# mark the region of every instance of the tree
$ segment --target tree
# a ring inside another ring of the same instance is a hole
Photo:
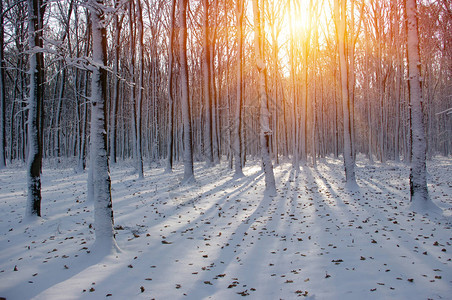
[[[405,9],[407,24],[407,47],[408,69],[408,80],[411,117],[410,135],[411,145],[410,191],[411,209],[420,211],[431,210],[439,211],[439,208],[433,203],[429,197],[427,186],[426,155],[426,150],[425,127],[423,119],[423,100],[421,88],[420,75],[421,64],[419,51],[418,12],[416,0],[405,0]]]
[[[141,71],[143,66],[138,63],[138,79],[137,81],[136,66],[136,53],[137,33],[138,35],[139,50],[142,48],[142,26],[140,30],[139,20],[142,16],[140,18],[141,8],[141,2],[136,4],[139,5],[138,12],[135,11],[135,1],[129,1],[129,18],[130,40],[131,57],[130,58],[130,74],[132,79],[131,90],[131,100],[132,114],[131,118],[132,122],[132,131],[133,153],[136,165],[135,164],[136,171],[138,174],[139,178],[143,178],[143,166],[141,144],[141,126],[142,86],[139,82],[142,81],[142,75]],[[138,60],[140,60],[141,52],[142,51],[138,50]]]
[[[5,153],[6,145],[6,98],[5,91],[6,93],[5,84],[5,74],[4,51],[4,21],[3,4],[3,0],[0,3],[0,169],[3,169],[6,165],[6,157]]]
[[[187,52],[187,19],[186,17],[188,0],[178,0],[180,29],[179,42],[180,70],[181,102],[183,129],[183,140],[184,152],[183,156],[184,164],[184,175],[182,183],[189,183],[194,181],[193,159],[192,142],[192,133],[189,94]]]
[[[30,48],[29,69],[30,78],[29,85],[29,95],[27,108],[28,110],[28,149],[27,174],[28,194],[26,212],[26,216],[41,216],[41,185],[42,151],[43,110],[44,90],[44,59],[42,50],[43,46],[43,20],[46,4],[43,0],[28,0],[29,50]]]
[[[173,48],[175,29],[175,16],[176,0],[171,0],[170,22],[169,35],[168,58],[168,78],[167,85],[168,107],[168,111],[167,146],[167,155],[166,172],[171,172],[173,164],[173,146],[174,124],[174,101],[172,93],[173,87],[173,56],[174,58]]]
[[[136,122],[137,130],[137,166],[139,178],[142,179],[144,178],[143,169],[142,142],[142,117],[143,95],[144,59],[144,33],[141,0],[137,0],[137,10],[138,48],[138,81],[135,87],[137,90],[137,103],[136,116],[137,124]]]
[[[205,116],[205,123],[204,146],[204,153],[208,168],[214,164],[213,158],[212,139],[213,134],[212,105],[213,90],[212,85],[213,84],[212,80],[211,71],[212,73],[211,64],[211,59],[209,37],[209,0],[203,0],[204,11],[203,16],[203,55],[202,59],[203,75],[203,84]]]
[[[92,171],[92,183],[94,195],[94,223],[96,239],[94,247],[96,251],[109,251],[117,248],[114,236],[114,231],[113,226],[114,220],[113,216],[111,192],[111,181],[109,173],[109,167],[107,151],[106,116],[107,112],[106,108],[107,92],[107,72],[106,68],[107,60],[107,44],[106,29],[104,23],[104,13],[105,9],[103,0],[89,0],[88,4],[91,16],[92,36],[92,59],[93,63],[91,93],[91,130],[90,168]]]
[[[292,102],[292,106],[293,106],[291,111],[292,115],[292,146],[293,150],[292,165],[295,170],[299,170],[299,127],[298,104],[298,100],[296,90],[295,67],[295,50],[293,27],[293,21],[290,4],[292,0],[288,0],[289,22],[290,23],[289,28],[290,35],[289,39],[290,43],[289,49],[289,57],[290,79],[290,89]]]
[[[346,180],[346,184],[348,188],[356,188],[357,186],[355,175],[355,159],[353,154],[352,137],[352,128],[349,86],[346,45],[346,0],[335,0],[334,7],[334,13],[336,22],[337,40],[337,46],[339,54],[339,58],[340,76],[343,117],[344,151],[343,151]]]
[[[254,49],[256,63],[256,67],[258,72],[258,89],[260,109],[260,143],[263,167],[265,176],[266,192],[270,195],[276,195],[276,188],[273,170],[269,149],[269,142],[271,134],[272,134],[269,123],[268,97],[267,92],[267,80],[266,67],[264,59],[264,47],[262,22],[259,4],[259,0],[253,0],[254,28]]]
[[[235,169],[235,173],[234,177],[237,178],[244,176],[242,169],[242,157],[241,159],[242,152],[241,150],[242,146],[241,139],[242,141],[241,130],[242,123],[243,83],[243,30],[244,8],[244,0],[237,0],[236,14],[237,30],[237,89],[235,110],[234,127],[234,139],[233,154],[235,158],[235,162],[234,165]]]
[[[120,35],[122,27],[122,23],[123,17],[119,18],[118,13],[114,13],[114,54],[113,77],[113,89],[111,105],[110,130],[110,160],[112,163],[116,163],[116,151],[117,123],[117,119],[119,95],[120,82],[119,73],[120,47]],[[119,0],[114,0],[115,8],[119,8]]]

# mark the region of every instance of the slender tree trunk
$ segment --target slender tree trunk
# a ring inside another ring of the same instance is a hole
[[[5,91],[6,93],[5,84],[5,74],[4,51],[4,24],[3,5],[3,1],[0,1],[0,169],[6,168],[6,157],[5,153],[6,147],[6,98]],[[13,126],[11,123],[11,127]],[[12,143],[12,136],[11,141]]]
[[[292,112],[292,136],[293,154],[293,158],[292,162],[293,166],[297,171],[299,168],[299,136],[298,132],[299,128],[298,123],[298,107],[295,82],[295,76],[294,53],[294,47],[293,26],[289,26],[290,32],[290,51],[289,55],[290,75],[291,80],[290,84],[292,103],[293,107]],[[289,14],[290,24],[292,25],[293,20],[292,19],[292,13]],[[291,8],[290,4],[292,0],[288,0],[288,8],[290,12]]]
[[[187,56],[187,19],[186,17],[188,0],[178,0],[180,29],[179,42],[180,68],[181,76],[180,74],[181,86],[181,103],[183,127],[184,164],[184,177],[182,181],[184,183],[189,183],[194,181],[193,159],[192,142],[192,130],[189,95],[190,97],[189,88],[189,82]]]
[[[411,111],[411,124],[410,129],[411,151],[410,192],[411,208],[418,211],[432,210],[439,211],[439,208],[433,203],[429,197],[427,186],[426,151],[425,124],[424,124],[422,107],[423,103],[420,78],[421,70],[420,72],[421,64],[419,51],[418,12],[416,0],[405,0],[405,8],[407,24],[407,45],[408,67],[408,75],[409,95]]]
[[[61,65],[62,70],[61,73],[61,77],[58,94],[58,98],[57,109],[55,119],[55,128],[54,145],[55,155],[56,157],[60,157],[61,153],[60,144],[61,140],[60,136],[61,126],[60,119],[61,121],[61,113],[64,94],[66,81],[66,72],[65,68]]]
[[[91,15],[93,50],[92,59],[95,64],[92,74],[91,97],[91,138],[90,169],[92,169],[92,177],[94,189],[94,223],[96,239],[94,247],[95,251],[104,252],[109,252],[118,248],[115,241],[113,225],[114,221],[113,216],[111,192],[111,181],[109,173],[109,166],[107,152],[106,118],[107,114],[106,104],[107,96],[107,71],[105,67],[107,63],[107,44],[106,29],[104,25],[104,5],[103,0],[90,0],[88,3]]]
[[[369,163],[373,164],[372,141],[372,102],[369,95],[370,90],[369,85],[370,79],[364,81],[364,98],[366,103],[367,113],[367,135],[368,153]],[[366,45],[365,52],[365,69],[369,72],[370,66],[369,58],[371,54],[370,47],[370,38],[367,25],[365,23],[364,28]],[[369,73],[367,73],[367,76],[370,77]]]
[[[234,125],[234,146],[233,146],[235,162],[234,163],[235,172],[234,177],[239,178],[244,176],[242,169],[242,158],[241,160],[242,152],[241,154],[242,144],[241,142],[242,138],[241,134],[242,128],[242,117],[243,89],[242,91],[243,83],[243,29],[244,7],[244,0],[238,0],[237,3],[236,13],[237,29],[237,89],[235,110]]]
[[[175,14],[176,0],[172,0],[170,21],[171,23],[169,38],[168,55],[168,73],[167,94],[169,103],[168,104],[168,117],[167,140],[167,151],[166,172],[171,172],[173,164],[173,147],[174,127],[174,123],[173,119],[174,113],[174,100],[172,95],[173,85],[173,47],[175,31]]]
[[[215,82],[211,82],[212,77],[211,74],[211,60],[209,40],[209,0],[203,0],[204,11],[203,16],[203,55],[202,59],[203,77],[203,82],[205,121],[204,144],[204,153],[207,165],[209,167],[213,165],[212,134],[213,130],[212,113],[212,103],[213,105],[212,96],[212,85]]]
[[[334,12],[336,21],[338,41],[339,59],[341,86],[341,92],[343,112],[343,123],[344,149],[343,153],[344,157],[344,163],[347,187],[352,188],[357,187],[355,175],[355,160],[352,151],[352,139],[351,134],[352,134],[349,92],[349,88],[346,52],[346,0],[335,0]]]
[[[136,16],[135,11],[135,0],[129,2],[129,13],[130,47],[132,50],[130,56],[130,70],[131,80],[132,84],[130,88],[130,105],[132,109],[131,117],[132,141],[132,147],[133,158],[135,161],[135,171],[139,174],[139,164],[137,148],[137,116],[136,93],[136,63],[135,61],[136,57],[136,33],[135,21]]]
[[[279,75],[278,52],[279,47],[278,45],[276,23],[277,18],[275,9],[274,2],[272,2],[270,22],[271,29],[272,45],[272,54],[273,72],[272,79],[273,83],[271,107],[272,115],[272,129],[273,133],[272,138],[272,154],[276,164],[279,164],[279,145],[278,140],[279,136],[278,119],[278,114],[280,111],[279,107],[280,101],[278,96],[279,88],[278,90],[279,82]]]
[[[81,140],[79,153],[78,164],[78,170],[81,171],[85,170],[86,165],[87,139],[88,115],[88,110],[89,106],[86,99],[89,99],[89,91],[88,87],[89,81],[89,72],[84,72],[83,80],[80,82],[84,82],[84,95],[85,97],[83,105],[83,116],[82,121]],[[90,51],[91,31],[92,28],[90,15],[87,12],[86,19],[87,25],[85,34],[86,38],[85,51],[85,56],[87,57]],[[92,180],[88,180],[88,201],[93,201],[93,191]],[[90,168],[88,176],[91,176],[91,168]]]
[[[26,216],[41,216],[41,179],[40,175],[42,166],[42,125],[41,118],[43,118],[42,109],[44,94],[44,60],[42,51],[32,51],[29,58],[30,72],[29,94],[27,110],[28,108],[28,151],[27,166],[28,198],[26,210]],[[37,50],[37,48],[42,48],[43,43],[42,39],[43,19],[45,8],[45,3],[41,0],[28,0],[29,22],[29,46],[30,50]]]
[[[139,178],[142,179],[144,178],[143,167],[142,144],[142,107],[143,99],[144,65],[144,55],[143,24],[142,11],[141,0],[137,0],[137,27],[138,31],[137,35],[138,41],[138,81],[135,87],[137,90],[137,106],[136,113],[137,143],[136,147],[137,151],[137,169]]]
[[[265,175],[266,192],[270,195],[276,195],[276,187],[272,164],[270,156],[269,145],[270,137],[272,133],[269,124],[268,97],[267,93],[266,70],[266,66],[263,57],[263,33],[262,22],[260,13],[259,0],[253,0],[254,28],[254,32],[255,36],[254,41],[256,65],[259,74],[258,85],[260,108],[260,142],[262,158],[263,168]]]
[[[114,16],[114,54],[113,77],[113,91],[111,107],[110,128],[110,162],[115,165],[116,161],[116,148],[117,124],[116,118],[118,113],[119,91],[120,86],[119,71],[120,42],[120,36],[122,25],[118,15],[118,12]],[[115,0],[115,8],[118,8],[119,0]]]

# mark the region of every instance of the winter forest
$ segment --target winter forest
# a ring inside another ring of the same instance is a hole
[[[0,1],[0,299],[234,299],[244,297],[262,299],[448,299],[452,291],[452,3],[444,0],[4,0]]]

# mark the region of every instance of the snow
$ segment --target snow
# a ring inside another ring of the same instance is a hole
[[[93,204],[86,201],[87,172],[77,174],[70,168],[57,169],[45,161],[42,177],[42,219],[23,221],[26,203],[26,171],[24,166],[9,167],[0,171],[0,296],[9,299],[184,299],[236,299],[246,296],[253,299],[292,299],[305,296],[310,299],[449,299],[452,294],[452,234],[450,220],[452,209],[452,158],[437,157],[428,163],[430,196],[433,202],[445,212],[443,216],[435,214],[427,215],[412,212],[409,208],[409,167],[401,163],[370,164],[359,155],[356,167],[356,177],[360,190],[352,192],[346,189],[342,160],[329,158],[319,160],[317,167],[306,167],[296,172],[288,160],[274,168],[278,194],[274,197],[264,197],[265,183],[260,161],[249,161],[244,170],[245,177],[233,179],[234,171],[228,168],[227,161],[208,169],[203,162],[195,164],[196,183],[179,185],[183,175],[183,166],[177,164],[173,173],[165,173],[164,167],[145,170],[145,180],[137,180],[132,162],[120,162],[111,168],[113,208],[115,219],[116,239],[121,252],[100,256],[92,252],[95,235],[93,231]]]

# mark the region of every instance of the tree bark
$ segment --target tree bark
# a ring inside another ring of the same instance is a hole
[[[336,21],[337,39],[338,43],[337,44],[339,55],[340,78],[341,82],[341,92],[343,112],[343,128],[344,148],[343,152],[346,181],[346,186],[349,188],[356,188],[357,186],[355,175],[355,160],[352,151],[353,150],[352,143],[351,112],[350,103],[348,71],[347,65],[346,48],[346,0],[335,0],[334,12]]]
[[[5,74],[4,51],[4,24],[3,5],[3,1],[0,1],[0,169],[6,168],[6,157],[5,153],[6,145],[6,98],[5,91],[6,93],[5,84]],[[12,143],[12,136],[11,141]]]
[[[270,156],[269,145],[270,137],[272,134],[269,124],[268,98],[267,91],[266,66],[263,57],[263,33],[262,22],[260,13],[259,0],[253,0],[254,28],[254,42],[256,66],[258,73],[258,88],[260,107],[260,142],[263,168],[265,176],[266,192],[270,195],[276,195],[276,187],[272,164]]]
[[[423,101],[421,88],[420,75],[421,64],[419,50],[419,44],[418,21],[417,16],[418,12],[416,0],[405,0],[405,9],[407,24],[407,47],[408,69],[408,77],[409,95],[411,111],[411,124],[410,129],[411,151],[410,188],[410,193],[411,209],[419,211],[432,210],[439,211],[439,209],[431,200],[429,196],[427,185],[426,154],[426,148],[425,127],[423,117]]]
[[[239,178],[244,176],[242,169],[242,150],[242,144],[241,142],[242,138],[241,134],[242,128],[242,116],[243,94],[243,48],[243,29],[244,7],[244,0],[238,0],[237,3],[236,13],[237,31],[237,83],[236,81],[237,89],[235,110],[234,125],[234,141],[233,152],[235,161],[234,162],[235,173],[234,176],[235,178]]]
[[[288,14],[291,26],[289,26],[290,34],[290,49],[289,53],[290,77],[290,86],[292,102],[293,107],[292,112],[292,138],[293,156],[292,163],[294,169],[299,170],[299,133],[298,110],[298,103],[297,99],[295,82],[294,49],[295,45],[294,45],[292,12]],[[291,9],[290,2],[293,0],[288,0],[288,7],[289,13]]]
[[[112,208],[111,187],[111,181],[109,173],[109,166],[107,152],[106,118],[107,114],[106,106],[107,94],[107,72],[106,68],[107,60],[107,44],[106,29],[104,26],[104,5],[103,0],[89,0],[89,5],[91,16],[93,55],[92,59],[96,66],[93,66],[91,92],[91,138],[90,169],[92,169],[92,176],[94,191],[94,223],[96,240],[94,247],[95,251],[102,252],[107,252],[118,249],[115,241],[113,225],[114,221]]]
[[[114,164],[116,163],[116,146],[117,124],[116,118],[118,113],[119,91],[120,84],[119,73],[120,39],[120,34],[122,26],[122,20],[119,19],[118,12],[114,16],[114,54],[113,77],[113,92],[111,104],[110,130],[110,162]],[[118,8],[119,2],[118,0],[114,0],[115,8]]]
[[[27,122],[28,126],[28,151],[27,168],[28,198],[26,210],[26,216],[41,216],[41,179],[40,175],[42,166],[42,122],[43,114],[42,109],[44,94],[44,62],[42,48],[43,43],[42,39],[43,29],[43,18],[46,6],[46,3],[41,0],[28,0],[29,22],[29,48],[32,50],[29,58],[30,71],[29,94],[27,109],[28,109],[28,118]]]
[[[211,68],[211,59],[209,37],[209,0],[203,0],[204,11],[203,16],[203,54],[202,58],[203,80],[204,103],[205,121],[204,146],[204,153],[206,161],[208,167],[210,167],[214,164],[213,157],[212,141],[213,123],[212,117],[213,93],[212,83]]]
[[[142,11],[141,0],[137,0],[137,25],[138,33],[137,31],[138,45],[138,81],[135,87],[137,90],[137,96],[136,121],[137,130],[136,134],[137,138],[137,143],[136,147],[137,151],[137,169],[139,178],[142,179],[144,178],[143,166],[142,143],[142,111],[143,99],[144,65],[144,53],[143,24]]]
[[[172,95],[173,85],[173,47],[175,31],[175,14],[176,0],[172,0],[171,9],[171,14],[169,38],[168,55],[168,81],[167,85],[168,107],[168,117],[167,140],[167,151],[166,172],[171,172],[173,164],[173,150],[174,122],[173,120],[174,116],[174,100]]]
[[[184,153],[183,157],[184,163],[184,175],[182,183],[190,183],[194,181],[193,159],[192,142],[192,131],[189,95],[189,84],[187,56],[187,22],[186,17],[188,0],[178,0],[180,29],[179,42],[180,68],[181,75],[180,75],[182,120],[183,124],[183,139]]]

